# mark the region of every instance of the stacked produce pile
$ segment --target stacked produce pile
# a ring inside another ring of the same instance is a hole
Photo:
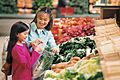
[[[18,14],[31,14],[32,12],[32,6],[33,8],[32,4],[32,0],[17,0],[17,2],[16,3],[18,4],[16,4],[18,9]]]
[[[33,5],[32,10],[33,8],[32,12],[35,14],[37,9],[40,7],[43,7],[44,6],[52,8],[52,1],[54,0],[32,0],[32,7]]]
[[[58,45],[59,44],[69,40],[74,37],[81,37],[85,36],[94,35],[95,34],[94,27],[94,22],[92,18],[88,17],[85,17],[81,18],[66,18],[54,19],[53,24],[52,32],[54,35],[54,37]]]
[[[70,79],[75,80],[91,80],[95,79],[96,80],[98,79],[103,80],[103,77],[100,65],[100,58],[99,58],[97,53],[96,52],[95,48],[96,46],[94,40],[90,39],[93,37],[90,36],[88,37],[78,37],[70,39],[70,40],[63,43],[59,45],[60,50],[59,54],[55,54],[54,56],[53,65],[51,66],[51,70],[46,70],[44,76],[44,80],[72,80]]]
[[[44,80],[103,80],[103,77],[100,66],[99,67],[100,63],[99,65],[99,58],[97,57],[93,57],[95,58],[92,58],[88,60],[80,60],[73,65],[73,62],[71,67],[67,67],[67,68],[62,70],[62,68],[60,72],[57,72],[57,73],[52,70],[48,70],[46,71],[44,76]],[[57,65],[53,67],[57,69],[59,70],[60,68],[61,65],[62,67],[63,63],[58,63],[60,64],[55,64]],[[68,62],[68,64],[71,64],[69,63],[72,61]],[[66,64],[65,67],[67,66]]]
[[[73,13],[78,14],[88,14],[89,13],[88,9],[89,11],[89,0],[69,0],[68,5],[69,6],[75,7],[74,8],[74,9],[75,12]]]
[[[120,29],[116,23],[116,20],[114,19],[106,19],[102,20],[96,20],[95,23],[96,27],[95,28],[96,32],[96,36],[94,38],[97,45],[97,48],[101,58],[101,63],[105,79],[106,80],[120,80],[120,69],[119,71],[120,67]]]
[[[17,11],[16,0],[6,0],[8,1],[4,0],[0,0],[0,14],[13,14],[17,13]]]
[[[76,38],[72,38],[72,39],[63,43],[59,45],[59,50],[60,48],[59,54],[55,54],[54,57],[54,61],[53,62],[54,64],[62,62],[68,62],[71,58],[76,56],[81,58],[81,59],[85,57],[90,54],[95,54],[96,53],[95,50],[96,45],[94,40],[93,40],[88,37],[80,37],[78,38],[77,36]]]

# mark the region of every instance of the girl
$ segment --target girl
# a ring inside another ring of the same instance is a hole
[[[12,54],[11,60],[12,62],[12,80],[32,80],[32,67],[33,65],[40,55],[41,54],[37,53],[41,51],[40,47],[36,47],[38,46],[34,47],[34,48],[32,52],[31,57],[29,51],[26,46],[25,43],[25,41],[27,37],[29,30],[29,28],[25,23],[21,22],[17,22],[14,24],[13,25],[11,29],[10,35],[10,39],[8,45],[8,54]]]
[[[42,47],[42,52],[41,50],[40,55],[44,50],[44,49],[48,47],[51,48],[51,49],[53,53],[57,53],[58,51],[57,47],[55,46],[57,46],[54,39],[52,32],[50,30],[52,27],[52,23],[53,21],[50,8],[44,7],[40,9],[39,8],[36,14],[34,19],[33,20],[30,25],[31,29],[30,32],[26,41],[29,47],[30,45],[34,47],[34,42],[35,42],[39,41],[43,43],[38,46]],[[33,76],[36,78],[36,75],[40,75],[40,73],[37,74],[37,72],[35,72],[36,71],[35,67],[39,64],[40,66],[39,62],[39,58],[36,62],[37,63],[33,66],[34,71],[33,71],[35,73],[34,74]],[[46,63],[50,63],[52,62],[50,58],[49,62]],[[44,55],[41,59],[45,59]],[[39,72],[41,71],[37,71]]]

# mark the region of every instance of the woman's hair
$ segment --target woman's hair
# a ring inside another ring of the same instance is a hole
[[[51,9],[47,7],[41,7],[43,8],[38,8],[37,12],[35,16],[35,17],[32,22],[38,23],[37,22],[37,15],[42,12],[49,14],[49,16],[50,20],[48,24],[45,28],[45,29],[49,31],[52,27],[53,20],[51,12]]]
[[[24,32],[25,31],[29,29],[28,25],[20,21],[18,22],[16,22],[16,23],[12,25],[10,32],[10,36],[7,48],[8,55],[7,53],[7,59],[6,59],[8,63],[12,63],[12,56],[11,52],[12,54],[12,49],[18,40],[18,36],[17,38],[18,33]]]

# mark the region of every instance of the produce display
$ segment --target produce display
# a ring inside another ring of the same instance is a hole
[[[33,8],[32,4],[32,0],[17,0],[16,4],[18,9],[18,14],[31,14],[32,10],[32,6]]]
[[[44,71],[44,75],[42,75],[43,79],[46,80],[104,80],[103,77],[102,71],[100,65],[100,59],[98,56],[98,54],[96,48],[96,44],[94,40],[92,38],[94,34],[95,36],[94,23],[94,22],[92,18],[88,17],[83,17],[85,18],[67,18],[55,19],[53,25],[52,32],[56,41],[58,44],[59,48],[59,52],[58,54],[54,54],[54,60],[52,57],[53,61],[52,65],[50,69],[51,70],[48,70]],[[49,48],[48,51],[50,51]]]
[[[60,72],[63,71],[67,69],[70,67],[72,67],[77,71],[77,69],[72,66],[74,66],[78,64],[76,63],[80,64],[77,62],[82,61],[84,61],[89,60],[94,57],[98,56],[96,52],[96,45],[93,39],[89,38],[93,36],[88,36],[86,37],[77,37],[70,39],[70,40],[63,43],[59,45],[58,46],[60,50],[60,52],[56,54],[53,55],[55,56],[51,55],[54,54],[50,52],[52,51],[48,48],[46,48],[47,52],[45,51],[44,55],[46,56],[43,60],[41,57],[42,63],[41,61],[40,65],[37,66],[35,72],[34,70],[34,74],[37,78],[38,77],[42,78],[45,77],[46,73],[47,70],[51,70],[53,73],[51,75],[54,73],[58,74],[62,73]],[[76,80],[77,80],[77,77],[79,80],[78,76],[81,77],[79,76],[84,74],[78,73],[79,71],[74,73],[77,73],[74,76],[74,78],[76,78]],[[66,71],[65,72],[65,74],[61,74],[63,75],[67,75],[68,73],[66,74]],[[71,77],[72,76],[73,76],[71,73],[69,73]],[[86,78],[86,74],[84,77]],[[56,79],[54,80],[58,80],[60,79]],[[88,80],[90,79],[86,79],[84,80]],[[92,78],[91,74],[90,77]],[[39,74],[39,75],[36,74],[40,73]],[[93,74],[94,76],[96,75],[94,74]],[[65,80],[67,79],[62,79]]]
[[[80,57],[73,57],[68,61],[70,62],[62,62],[55,64],[54,63],[51,67],[51,71],[52,70],[57,73],[60,73],[62,70],[75,65],[75,63],[77,63],[80,59],[81,61]]]
[[[17,11],[16,0],[6,0],[8,1],[4,0],[0,0],[0,15],[1,13],[10,14],[17,13]]]
[[[87,55],[87,54],[91,53],[95,54],[96,53],[92,51],[95,50],[96,45],[94,41],[95,40],[93,40],[88,37],[78,37],[80,38],[75,37],[77,38],[72,38],[72,39],[61,44],[60,43],[59,50],[60,48],[59,54],[55,54],[54,57],[53,63],[56,64],[54,63],[66,62],[70,60],[72,58],[70,57],[75,57],[76,56],[81,58],[81,59]]]
[[[96,26],[95,29],[96,32],[94,37],[93,35],[87,36],[73,36],[67,40],[60,43],[59,44],[59,50],[60,50],[59,54],[55,54],[54,57],[53,63],[50,70],[46,70],[44,73],[43,79],[46,80],[111,80],[115,79],[119,80],[120,79],[119,75],[120,73],[118,70],[120,66],[119,65],[120,60],[119,55],[120,48],[119,47],[120,45],[118,44],[120,41],[120,36],[119,31],[120,33],[120,29],[117,25],[114,19],[106,19],[104,20],[96,20],[95,23]],[[59,22],[54,26],[58,26],[59,25],[61,30],[63,27],[63,26],[68,29],[68,28],[72,26],[73,24],[69,26],[68,25],[61,25],[62,21],[59,24]],[[58,34],[56,30],[56,34],[57,34],[61,37],[60,35],[64,35],[62,33],[63,30],[60,31],[58,27],[54,27],[57,29],[58,29]],[[67,33],[67,29],[66,31],[65,33]],[[67,34],[67,36],[71,36],[69,35]],[[85,30],[88,31],[89,29]],[[97,51],[98,53],[95,52]],[[113,63],[115,64],[110,64]],[[75,33],[74,31],[73,33]]]
[[[95,28],[94,24],[94,20],[92,18],[88,17],[84,17],[82,18],[66,18],[54,19],[53,22],[53,26],[52,30],[51,30],[58,45],[59,44],[60,44],[64,42],[69,40],[74,37],[81,37],[86,36],[95,35],[95,33],[94,26]]]
[[[103,76],[100,66],[99,57],[96,57],[92,58],[88,60],[79,60],[75,65],[62,70],[61,72],[57,73],[51,70],[47,70],[45,73],[44,78],[44,80],[104,80],[103,77]]]
[[[74,13],[77,14],[84,14],[90,12],[88,11],[89,9],[89,0],[69,0],[68,6],[70,6],[74,7]]]
[[[36,13],[36,10],[40,7],[46,6],[47,7],[52,7],[52,1],[54,0],[32,0],[33,5],[32,3],[33,6],[32,9],[33,7],[33,13]]]

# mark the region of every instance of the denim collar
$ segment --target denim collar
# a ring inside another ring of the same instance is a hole
[[[32,21],[31,26],[31,30],[37,33],[38,33],[37,27],[34,21],[33,23]],[[42,29],[43,34],[45,35],[46,34],[46,30],[44,29]]]

